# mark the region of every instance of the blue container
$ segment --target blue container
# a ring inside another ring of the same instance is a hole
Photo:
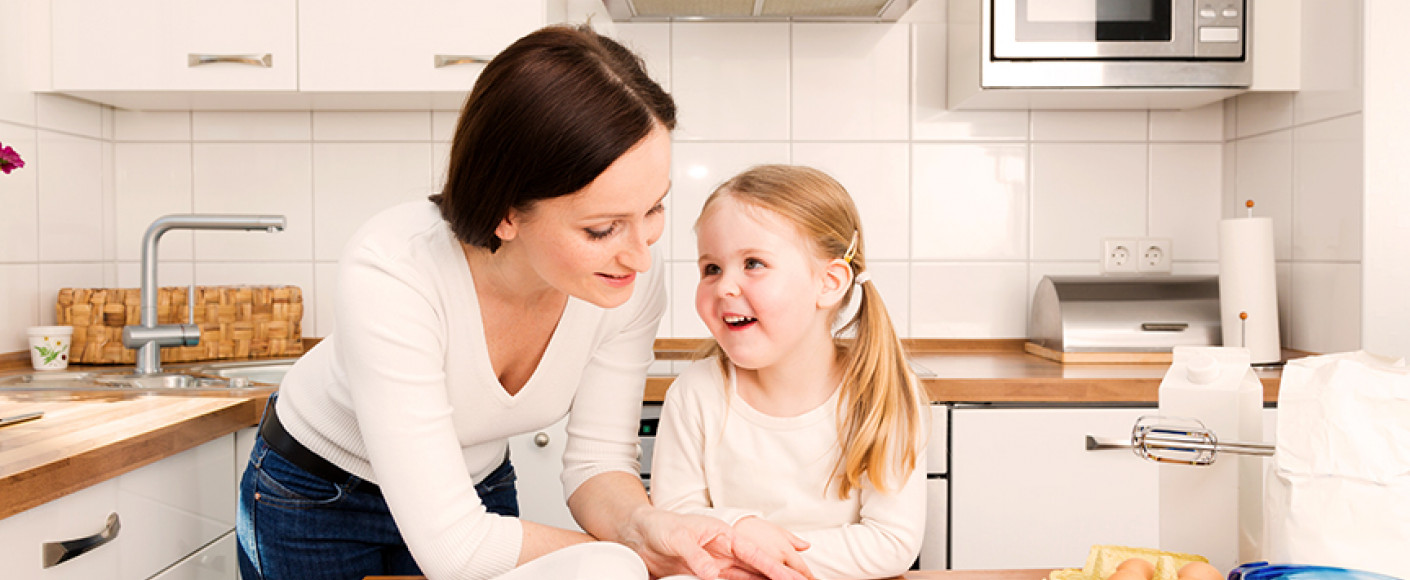
[[[1228,580],[1401,580],[1394,577],[1376,573],[1336,567],[1303,565],[1272,565],[1266,562],[1254,562],[1239,566],[1229,573]]]

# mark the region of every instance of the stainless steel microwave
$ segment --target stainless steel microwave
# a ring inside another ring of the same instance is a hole
[[[1249,0],[950,0],[951,28],[973,20],[977,64],[982,70],[980,84],[985,87],[1031,88],[1246,88],[1252,83]]]

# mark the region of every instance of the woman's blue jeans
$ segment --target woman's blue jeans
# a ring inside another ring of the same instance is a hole
[[[237,527],[240,572],[244,580],[324,579],[359,580],[368,575],[418,575],[422,574],[406,546],[382,496],[357,477],[335,484],[307,472],[268,447],[261,436],[256,440],[241,481]],[[490,513],[518,517],[518,510],[514,470],[508,459],[475,488]]]

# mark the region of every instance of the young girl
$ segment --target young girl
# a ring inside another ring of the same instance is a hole
[[[651,496],[657,508],[714,516],[732,524],[737,540],[757,545],[771,558],[819,579],[894,577],[909,568],[919,551],[925,522],[923,397],[876,288],[869,280],[858,212],[844,188],[824,173],[807,167],[771,165],[754,167],[720,186],[707,200],[697,223],[700,277],[695,307],[716,340],[709,357],[684,370],[666,394],[654,455]],[[838,340],[834,331],[855,330],[855,340]],[[860,300],[854,316],[845,305]]]

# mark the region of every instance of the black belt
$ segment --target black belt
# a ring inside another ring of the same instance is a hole
[[[275,401],[271,399],[260,427],[260,434],[268,447],[274,450],[290,462],[306,471],[331,483],[339,485],[346,483],[353,475],[310,450],[289,435],[277,417]],[[352,490],[365,493],[380,494],[380,489],[375,483],[360,479]]]

